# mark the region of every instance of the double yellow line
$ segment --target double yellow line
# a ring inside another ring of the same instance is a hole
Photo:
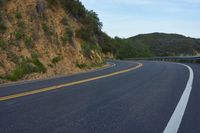
[[[95,77],[82,80],[69,83],[59,85],[45,88],[38,89],[36,90],[24,92],[16,94],[0,97],[0,101],[3,101],[12,99],[20,97],[22,97],[26,96],[40,93],[49,91],[54,90],[61,89],[61,88],[70,86],[84,83],[91,81],[92,81],[104,78],[109,77],[120,74],[128,72],[139,68],[143,66],[143,64],[141,63],[137,63],[137,66],[124,70],[118,71],[119,72],[115,72],[108,74],[104,75]]]

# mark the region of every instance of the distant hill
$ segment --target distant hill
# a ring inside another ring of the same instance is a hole
[[[123,40],[119,49],[118,55],[120,58],[135,57],[157,56],[170,56],[189,55],[196,55],[200,53],[200,39],[197,39],[188,37],[181,35],[176,34],[156,33],[152,33],[150,34],[143,34],[128,38]],[[131,54],[123,56],[122,54],[126,52],[121,49],[127,50],[129,49],[133,49],[135,50]]]
[[[183,36],[184,35],[173,34],[157,33],[154,33],[150,34],[145,34],[132,37],[127,40],[135,41],[135,42],[139,41],[144,44],[149,46],[150,50],[154,55],[158,56],[179,55],[183,55],[181,54],[188,55],[194,55],[200,52],[200,40]]]

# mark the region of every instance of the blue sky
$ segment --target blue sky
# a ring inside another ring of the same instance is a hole
[[[200,0],[80,0],[85,6],[88,10],[94,10],[98,14],[100,19],[103,24],[103,30],[111,36],[128,37],[133,36],[139,34],[155,32],[176,33],[181,34],[192,37],[200,38]]]

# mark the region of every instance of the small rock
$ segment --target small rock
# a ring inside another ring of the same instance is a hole
[[[41,15],[45,10],[45,2],[40,0],[41,1],[37,1],[36,8],[38,14]]]

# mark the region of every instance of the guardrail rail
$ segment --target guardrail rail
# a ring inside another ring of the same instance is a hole
[[[185,62],[196,63],[200,63],[200,57],[198,56],[183,57],[170,56],[166,57],[153,57],[139,58],[129,58],[125,60],[137,60],[135,61],[139,60],[143,60],[156,61],[162,61],[177,62]]]

